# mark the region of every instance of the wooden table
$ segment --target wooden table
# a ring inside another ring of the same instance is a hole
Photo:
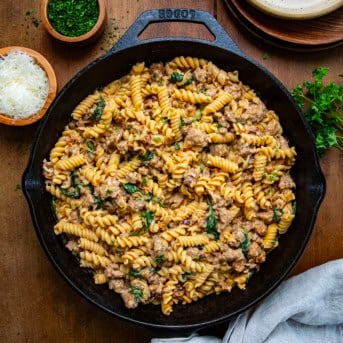
[[[0,174],[1,195],[0,202],[1,233],[0,248],[0,267],[1,272],[0,285],[0,337],[2,342],[139,342],[149,342],[151,334],[146,330],[115,319],[102,312],[76,294],[60,277],[47,259],[37,240],[26,203],[20,189],[21,175],[27,163],[31,143],[38,125],[33,126],[20,128],[0,126],[0,159],[2,167]],[[16,45],[32,48],[45,55],[55,69],[60,89],[80,68],[102,54],[115,38],[109,35],[95,45],[83,48],[65,48],[47,35],[41,24],[36,28],[32,20],[39,17],[39,0],[2,1],[0,3],[0,47]],[[249,35],[231,19],[220,0],[174,0],[171,4],[175,7],[191,7],[212,12],[243,51],[265,66],[289,88],[310,77],[311,71],[318,66],[328,66],[331,70],[329,79],[337,82],[343,63],[343,47],[316,53],[302,53],[288,52],[265,45]],[[343,257],[343,232],[342,228],[343,218],[343,191],[341,185],[343,162],[343,154],[333,149],[321,160],[327,181],[327,195],[320,211],[314,233],[301,260],[294,270],[295,274],[327,261]],[[113,23],[117,24],[116,34],[121,35],[133,22],[139,13],[146,9],[166,7],[172,2],[165,0],[125,0],[107,0],[109,19],[113,31]],[[211,37],[205,28],[197,25],[175,24],[153,25],[147,29],[143,36],[184,35],[205,38]],[[261,57],[266,51],[271,58],[265,60]]]

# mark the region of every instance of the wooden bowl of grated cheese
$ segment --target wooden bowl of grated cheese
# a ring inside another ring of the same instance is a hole
[[[43,56],[37,52],[28,48],[15,46],[0,48],[0,123],[13,126],[22,126],[29,125],[37,121],[43,117],[56,95],[57,89],[57,83],[55,74],[53,69],[49,62]]]

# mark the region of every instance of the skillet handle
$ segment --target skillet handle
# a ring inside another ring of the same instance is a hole
[[[198,10],[174,8],[166,8],[164,9],[156,9],[143,12],[126,32],[118,42],[111,50],[112,52],[121,50],[133,46],[148,42],[154,42],[170,40],[177,38],[181,38],[185,40],[201,42],[224,48],[240,55],[244,55],[243,53],[236,44],[217,21],[209,12]],[[212,33],[216,40],[211,41],[186,37],[173,37],[153,38],[144,40],[140,40],[138,37],[150,24],[160,22],[191,22],[205,25],[208,30]]]

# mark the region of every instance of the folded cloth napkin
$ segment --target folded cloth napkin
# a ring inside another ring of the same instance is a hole
[[[238,343],[325,343],[343,343],[343,259],[339,259],[311,269],[299,275],[285,281],[270,295],[257,306],[243,313],[230,321],[227,331],[223,339],[210,336],[201,336],[195,335],[185,338],[162,339],[154,338],[151,343]]]

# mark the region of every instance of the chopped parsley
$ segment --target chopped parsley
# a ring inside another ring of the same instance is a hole
[[[133,296],[134,294],[134,298],[136,302],[139,302],[143,296],[143,291],[139,288],[135,286],[131,285],[130,288],[130,292]]]
[[[190,122],[191,123],[192,123],[199,120],[201,117],[203,113],[203,109],[199,109],[199,110],[194,117]]]
[[[163,124],[167,124],[171,121],[167,118],[162,118],[161,120]]]
[[[162,141],[161,137],[157,136],[155,136],[154,138],[153,136],[153,141],[157,143],[160,143]]]
[[[207,200],[209,208],[209,215],[206,226],[207,232],[209,234],[213,235],[215,239],[217,239],[219,238],[219,234],[217,230],[217,221],[213,208],[212,203],[209,197],[207,197]]]
[[[186,124],[185,120],[181,118],[180,123],[180,127],[182,127],[186,125]]]
[[[106,195],[111,195],[113,192],[114,191],[110,189],[106,189],[106,193],[105,191]]]
[[[174,147],[175,147],[176,150],[180,150],[180,144],[179,143],[175,143]]]
[[[101,98],[91,116],[92,121],[93,120],[96,120],[100,118],[102,116],[104,108],[106,103],[104,99],[102,98]]]
[[[143,185],[147,186],[146,185],[148,184],[148,180],[145,176],[142,180]]]

